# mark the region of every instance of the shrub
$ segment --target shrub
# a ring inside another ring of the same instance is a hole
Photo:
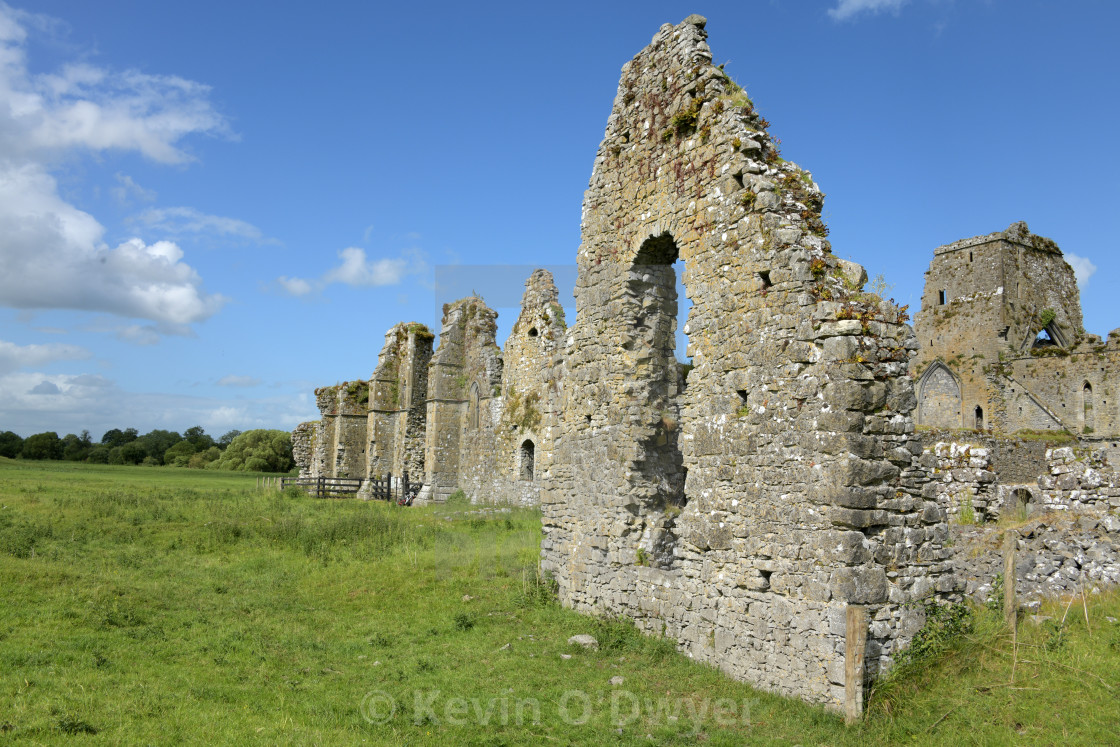
[[[235,437],[218,461],[207,466],[218,469],[241,471],[279,472],[288,472],[294,464],[290,434],[286,431],[258,429],[245,432]]]
[[[5,431],[0,434],[0,456],[11,458],[15,458],[19,456],[23,446],[24,439],[17,434],[11,431]]]
[[[46,459],[59,460],[63,458],[64,446],[62,441],[55,432],[46,432],[30,436],[22,443],[21,456],[26,459],[41,460]]]

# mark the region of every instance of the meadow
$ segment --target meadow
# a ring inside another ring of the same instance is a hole
[[[824,710],[754,690],[677,653],[672,642],[642,635],[622,621],[583,617],[557,605],[549,581],[536,575],[541,516],[531,509],[481,512],[467,504],[404,508],[376,502],[313,499],[299,493],[257,490],[255,473],[0,460],[0,743],[395,744],[712,744],[1100,744],[1120,742],[1120,595],[1105,592],[1073,607],[1057,599],[1043,611],[1054,619],[1042,625],[1022,623],[1016,642],[988,609],[968,610],[924,636],[921,654],[872,694],[868,716],[852,728]],[[577,634],[591,634],[601,643],[597,651],[567,644]]]

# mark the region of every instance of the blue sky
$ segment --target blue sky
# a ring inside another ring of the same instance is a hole
[[[403,319],[439,326],[436,275],[483,294],[501,313],[499,341],[504,343],[529,266],[571,267],[578,247],[580,204],[624,62],[646,45],[661,24],[704,13],[715,60],[746,88],[783,143],[783,156],[811,170],[824,191],[834,251],[886,276],[898,301],[916,306],[934,246],[1027,221],[1033,231],[1054,238],[1079,269],[1087,330],[1103,335],[1120,323],[1111,292],[1117,278],[1117,58],[1120,5],[1102,0],[772,0],[686,5],[672,2],[507,4],[262,3],[41,0],[0,6],[0,430],[101,433],[110,428],[284,428],[314,417],[313,387],[371,375],[386,328]],[[525,265],[521,275],[478,266]],[[571,282],[559,289],[571,318]]]

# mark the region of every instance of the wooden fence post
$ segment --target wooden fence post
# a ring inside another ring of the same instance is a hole
[[[1005,532],[1003,549],[1004,559],[1003,585],[1004,591],[1004,617],[1009,627],[1014,631],[1017,625],[1016,574],[1016,562],[1015,557],[1017,544],[1015,531],[1010,529]]]
[[[851,725],[862,719],[864,702],[865,656],[868,631],[867,612],[863,606],[855,605],[847,605],[846,612],[845,666],[845,724]]]

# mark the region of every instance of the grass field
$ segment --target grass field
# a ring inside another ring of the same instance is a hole
[[[978,610],[956,634],[932,639],[945,645],[874,695],[868,719],[852,728],[817,708],[755,691],[677,654],[671,642],[642,636],[623,623],[586,618],[559,607],[536,577],[540,514],[526,510],[478,516],[465,506],[411,508],[256,491],[252,475],[187,470],[0,461],[0,742],[52,744],[61,742],[120,743],[620,744],[1103,744],[1120,742],[1120,597],[1110,592],[1089,600],[1087,625],[1079,599],[1059,627],[1066,604],[1056,601],[1048,626],[1021,625],[1017,650],[995,617]],[[602,646],[590,652],[566,644],[570,635],[593,634]]]

